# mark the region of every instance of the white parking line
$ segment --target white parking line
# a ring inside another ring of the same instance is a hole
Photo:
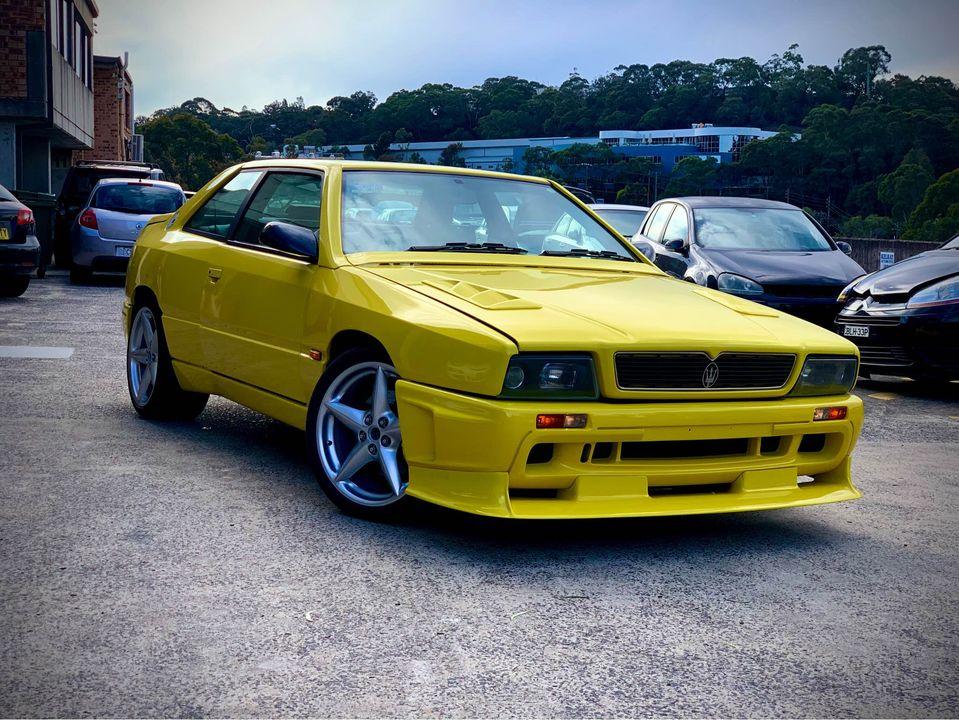
[[[74,354],[74,347],[29,346],[0,346],[0,358],[39,359],[68,359]]]

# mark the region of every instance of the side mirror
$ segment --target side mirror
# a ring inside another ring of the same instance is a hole
[[[302,257],[311,261],[316,261],[318,254],[318,243],[316,235],[308,229],[297,225],[278,221],[273,221],[266,224],[261,231],[259,238],[260,243],[268,247]]]
[[[836,241],[837,246],[843,253],[847,255],[851,255],[852,251],[852,247],[849,243],[842,241]]]
[[[656,256],[655,249],[650,241],[638,236],[632,241],[633,246],[645,257],[652,262],[655,262]]]
[[[663,242],[663,246],[669,251],[679,253],[683,253],[685,249],[685,241],[677,238],[668,239]]]

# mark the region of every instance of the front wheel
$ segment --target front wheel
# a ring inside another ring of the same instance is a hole
[[[317,387],[309,412],[307,432],[308,452],[319,482],[326,495],[341,509],[351,515],[377,520],[394,519],[410,502],[406,494],[408,470],[402,451],[402,441],[395,397],[395,384],[399,376],[394,367],[374,353],[362,350],[351,350],[333,361]]]
[[[175,375],[163,332],[159,310],[149,305],[136,307],[129,334],[126,365],[129,395],[135,410],[142,417],[154,420],[192,420],[202,411],[208,400],[208,395],[182,390]]]
[[[19,297],[25,292],[29,285],[30,280],[29,276],[16,276],[5,279],[0,279],[0,297]]]

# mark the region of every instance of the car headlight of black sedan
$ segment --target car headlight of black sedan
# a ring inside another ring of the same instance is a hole
[[[954,304],[959,304],[959,275],[927,286],[915,293],[906,303],[906,307],[910,309],[914,308],[933,307]]]

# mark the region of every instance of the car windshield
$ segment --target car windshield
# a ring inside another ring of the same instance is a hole
[[[574,203],[549,185],[526,181],[444,173],[397,171],[356,171],[343,172],[342,238],[344,253],[447,250],[451,251],[543,255],[569,255],[629,260],[635,259],[616,238]]]
[[[834,249],[827,239],[802,211],[773,208],[700,208],[693,211],[696,241],[701,247],[709,249],[742,249],[776,251],[828,251]]]
[[[631,237],[637,233],[643,221],[647,214],[648,210],[632,210],[595,208],[594,211],[610,224],[622,235],[626,237]]]
[[[180,190],[170,187],[139,183],[119,183],[103,186],[98,190],[91,206],[99,209],[136,214],[160,214],[173,212],[179,208],[183,201],[183,196]]]

